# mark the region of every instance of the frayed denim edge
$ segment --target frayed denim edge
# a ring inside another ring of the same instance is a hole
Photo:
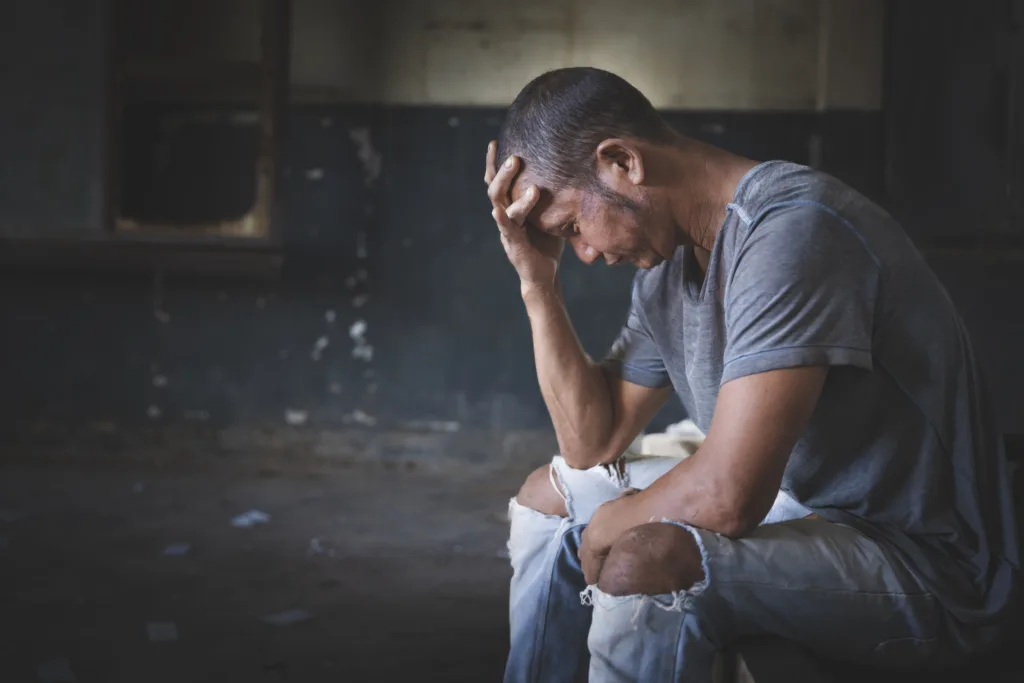
[[[613,596],[602,593],[599,594],[600,601],[609,603],[613,605],[633,601],[637,602],[633,617],[634,625],[644,604],[652,603],[663,610],[680,612],[687,609],[690,601],[702,595],[709,587],[711,578],[708,553],[703,539],[696,528],[674,520],[662,519],[661,522],[677,526],[689,532],[694,539],[701,555],[701,567],[704,578],[687,589],[659,595],[639,595]],[[580,594],[581,603],[586,606],[593,606],[595,602],[594,592],[599,590],[596,584],[587,586]]]

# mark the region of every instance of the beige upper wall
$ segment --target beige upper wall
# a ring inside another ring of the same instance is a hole
[[[291,81],[295,99],[422,104],[506,106],[529,80],[543,71],[564,66],[591,65],[614,71],[633,83],[661,109],[808,110],[831,108],[880,109],[881,92],[883,0],[539,0],[293,0]],[[219,0],[229,11],[209,12],[219,21],[207,20],[220,48],[238,45],[251,53],[259,3],[236,0]]]

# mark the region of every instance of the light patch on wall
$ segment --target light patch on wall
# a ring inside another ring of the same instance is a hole
[[[529,80],[545,71],[573,65],[598,66],[622,75],[643,91],[657,107],[693,109],[813,109],[818,88],[816,64],[824,57],[818,47],[821,34],[835,47],[828,70],[829,101],[848,108],[878,109],[881,87],[880,50],[884,10],[883,0],[651,0],[625,5],[619,0],[525,0],[511,4],[497,0],[380,0],[370,12],[361,1],[295,0],[296,35],[292,42],[294,84],[335,87],[347,100],[411,104],[506,106]],[[827,5],[833,18],[821,23]]]
[[[325,336],[321,336],[316,341],[313,348],[310,353],[310,356],[313,361],[320,361],[323,352],[329,345],[329,339]]]
[[[368,344],[365,337],[368,329],[367,323],[363,320],[359,319],[352,324],[349,331],[350,337],[355,343],[352,353],[353,358],[364,362],[368,362],[372,361],[374,349],[372,345]]]
[[[349,137],[356,146],[357,155],[363,166],[364,174],[364,179],[367,185],[371,185],[380,176],[382,165],[382,154],[374,148],[369,127],[359,127],[349,130]]]

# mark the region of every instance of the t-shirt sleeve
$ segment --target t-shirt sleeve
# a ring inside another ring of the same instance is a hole
[[[879,264],[854,228],[822,207],[802,205],[774,212],[754,226],[740,249],[724,295],[726,343],[721,383],[743,376],[790,367],[817,365],[850,365],[870,370],[872,366],[872,334],[880,271]]]
[[[638,294],[639,277],[634,279],[631,305],[627,320],[605,359],[603,363],[628,382],[646,387],[657,388],[668,386],[671,382],[662,357],[651,335]]]

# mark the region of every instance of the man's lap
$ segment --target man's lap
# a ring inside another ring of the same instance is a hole
[[[690,610],[708,623],[708,632],[728,633],[730,638],[764,633],[794,640],[824,654],[893,666],[915,666],[940,658],[955,661],[961,656],[948,634],[946,615],[940,604],[920,584],[892,550],[852,528],[818,519],[806,519],[809,512],[782,494],[767,522],[773,517],[784,521],[763,524],[747,537],[735,539],[687,526],[703,553],[706,577],[695,589],[657,596],[609,596],[594,588],[588,589],[595,606],[595,623],[614,628],[615,619],[598,613],[614,611],[635,622],[639,609]],[[620,464],[588,470],[570,470],[559,457],[552,462],[553,477],[566,498],[570,527],[586,523],[598,505],[619,496],[627,488],[644,488],[679,462],[674,458],[626,457]]]

